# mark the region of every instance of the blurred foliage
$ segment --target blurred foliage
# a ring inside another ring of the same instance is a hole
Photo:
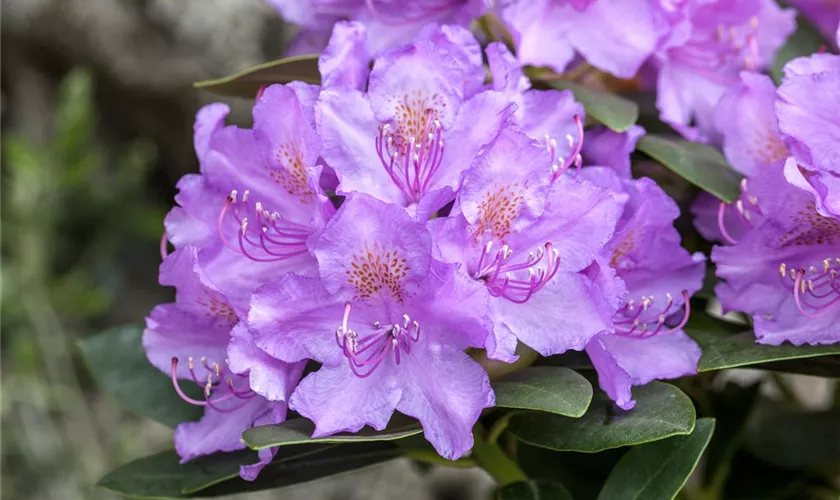
[[[7,498],[69,499],[112,498],[109,494],[91,489],[98,475],[113,462],[167,445],[170,437],[161,426],[133,419],[98,395],[79,364],[75,340],[114,321],[113,314],[128,304],[133,321],[140,320],[150,304],[166,296],[156,285],[156,245],[165,208],[148,193],[149,175],[157,156],[154,144],[140,140],[108,149],[102,142],[94,102],[95,90],[90,72],[74,69],[62,82],[48,140],[42,144],[13,130],[4,130],[2,140],[3,233],[2,248],[2,372],[3,466],[2,497]],[[146,287],[148,297],[138,292]]]

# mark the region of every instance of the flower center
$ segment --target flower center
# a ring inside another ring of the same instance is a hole
[[[347,302],[342,323],[336,330],[336,342],[346,358],[351,369],[358,377],[363,378],[372,374],[388,355],[393,353],[395,364],[400,365],[403,353],[410,354],[412,344],[418,342],[420,337],[420,324],[404,313],[402,324],[383,325],[377,321],[372,324],[372,329],[364,335],[360,335],[348,326],[351,304]]]
[[[491,295],[495,297],[501,297],[516,303],[522,303],[526,302],[549,281],[555,276],[559,268],[560,260],[558,251],[554,249],[550,243],[546,243],[544,247],[529,253],[524,260],[515,258],[514,251],[506,245],[494,253],[492,249],[492,241],[488,241],[484,246],[473,277],[484,281]]]
[[[695,38],[687,43],[675,49],[678,58],[681,62],[690,66],[697,72],[709,79],[723,83],[733,83],[737,76],[736,72],[741,69],[755,70],[760,62],[760,56],[757,38],[759,22],[758,18],[753,17],[747,26],[728,26],[721,24],[717,26],[717,30],[708,36]]]
[[[205,297],[200,297],[197,299],[197,303],[205,308],[205,316],[219,318],[230,324],[231,326],[238,322],[238,318],[232,307],[231,307],[226,300],[220,297],[215,292],[207,291],[205,293]]]
[[[237,191],[233,190],[228,197],[219,216],[217,226],[220,237],[224,245],[254,261],[261,262],[275,262],[302,255],[308,252],[305,244],[312,231],[309,227],[286,220],[277,212],[271,212],[264,208],[261,202],[257,202],[251,207],[248,203],[249,191],[244,191],[241,200],[237,200]],[[225,234],[225,222],[228,216],[232,217],[239,227],[236,243],[230,242]]]
[[[663,329],[667,318],[678,312],[671,294],[667,292],[664,307],[657,308],[653,296],[643,296],[638,303],[633,299],[628,300],[613,316],[614,331],[616,335],[639,339],[646,338],[659,334],[672,333],[683,328],[689,319],[690,313],[689,295],[687,291],[682,291],[684,305],[685,305],[682,318],[678,324],[672,328]]]
[[[357,299],[366,299],[383,291],[387,293],[398,302],[403,303],[406,294],[403,282],[409,271],[407,260],[400,255],[397,250],[389,251],[383,251],[377,244],[360,254],[352,255],[350,265],[345,271],[349,285],[355,286]]]
[[[298,149],[295,144],[290,143],[281,145],[275,153],[275,161],[284,167],[281,169],[272,168],[267,165],[265,167],[268,171],[270,177],[290,195],[299,197],[301,203],[310,203],[313,199],[314,193],[309,181],[309,175],[304,164],[303,155]]]
[[[179,360],[176,356],[171,359],[171,381],[176,392],[185,402],[199,406],[206,406],[222,413],[230,413],[242,408],[252,398],[257,394],[248,388],[243,390],[235,388],[241,382],[247,388],[247,377],[230,373],[223,366],[216,362],[209,362],[206,357],[200,358],[200,364],[198,368],[193,357],[188,357],[188,367],[191,379],[198,385],[203,387],[204,400],[196,400],[186,395],[181,388],[177,376],[177,371]]]
[[[833,311],[840,302],[840,280],[837,275],[840,271],[840,257],[825,258],[822,262],[820,267],[810,266],[807,270],[803,268],[789,269],[786,263],[781,263],[779,268],[780,276],[785,287],[793,293],[795,304],[800,313],[809,318],[817,318]]]
[[[442,98],[436,94],[427,98],[417,90],[410,95],[405,96],[397,103],[394,123],[386,123],[379,126],[379,134],[375,141],[376,150],[384,168],[394,183],[406,196],[409,202],[416,202],[426,193],[434,175],[440,169],[444,152],[443,131],[438,111],[447,105]]]

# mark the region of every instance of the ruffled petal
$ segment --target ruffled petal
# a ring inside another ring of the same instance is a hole
[[[402,390],[395,374],[385,366],[386,360],[370,376],[363,378],[356,376],[345,362],[335,367],[323,367],[319,370],[306,376],[300,383],[291,398],[289,407],[314,422],[316,427],[312,437],[320,437],[342,432],[357,432],[367,425],[377,430],[384,429],[391,417],[402,395]]]
[[[484,408],[492,407],[496,401],[486,372],[462,351],[447,344],[422,343],[411,352],[411,359],[400,366],[400,384],[402,396],[396,408],[400,412],[417,418],[423,426],[424,435],[442,457],[451,460],[457,460],[473,447],[472,429]]]

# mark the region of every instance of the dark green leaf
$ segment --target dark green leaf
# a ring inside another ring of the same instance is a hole
[[[694,314],[685,328],[686,333],[700,345],[703,353],[698,365],[699,371],[709,371],[778,361],[840,354],[840,344],[817,346],[796,346],[789,344],[774,346],[758,344],[751,330],[744,333],[745,325],[736,325],[702,314]],[[742,333],[734,334],[737,330]]]
[[[151,499],[173,499],[190,498],[196,494],[202,497],[212,497],[286,487],[375,465],[399,456],[399,450],[390,443],[355,443],[342,445],[310,445],[291,447],[280,450],[272,463],[265,467],[255,482],[248,482],[238,478],[239,465],[257,462],[253,452],[224,453],[200,458],[181,465],[174,450],[140,459],[115,469],[100,480],[99,486],[109,491],[134,498]]]
[[[732,202],[740,195],[740,174],[731,168],[721,153],[711,146],[679,139],[672,139],[654,135],[645,135],[637,142],[637,149],[646,154],[683,178],[724,201]]]
[[[585,378],[572,370],[565,368],[546,366],[536,367],[532,366],[493,382],[497,407],[543,411],[577,418],[584,414],[592,399],[592,386]]]
[[[99,481],[98,486],[116,493],[142,498],[186,498],[186,491],[196,491],[238,476],[240,465],[257,462],[256,453],[250,452],[221,453],[199,458],[181,465],[177,454],[173,449],[158,454],[145,457],[121,466],[110,472]]]
[[[562,80],[544,81],[549,86],[562,90],[570,90],[578,101],[585,107],[587,116],[594,118],[612,130],[619,132],[627,131],[637,121],[639,114],[638,105],[633,101],[607,91],[590,88],[574,83]]]
[[[116,328],[82,340],[78,344],[84,359],[91,373],[101,389],[123,407],[135,413],[151,418],[173,428],[180,422],[198,420],[202,414],[202,408],[185,403],[176,393],[169,378],[148,362],[141,342],[142,330],[139,326],[130,325]],[[201,390],[196,386],[185,385],[184,390],[193,397],[200,397]]]
[[[821,411],[807,411],[786,407],[777,402],[765,400],[755,413],[755,420],[751,423],[747,439],[747,449],[754,455],[771,464],[787,468],[816,468],[832,465],[840,465],[840,409]]]
[[[782,80],[784,64],[797,57],[808,56],[817,52],[826,42],[819,32],[802,14],[797,16],[797,29],[787,40],[785,44],[778,51],[770,73],[777,84]]]
[[[572,496],[564,486],[556,482],[540,480],[540,481],[517,482],[499,488],[495,493],[495,500],[572,500]]]
[[[611,473],[598,496],[599,500],[671,500],[677,495],[696,466],[712,435],[715,425],[714,419],[698,419],[691,435],[674,437],[635,447],[625,454]]]
[[[633,410],[623,411],[614,407],[605,394],[599,394],[582,417],[577,419],[550,414],[532,412],[516,415],[512,418],[508,430],[518,439],[532,445],[560,451],[574,451],[592,453],[608,449],[645,443],[677,435],[689,434],[693,430],[695,421],[695,411],[690,399],[674,386],[659,382],[653,382],[648,385],[632,389],[636,405]]]
[[[254,98],[262,85],[282,84],[294,81],[300,81],[313,84],[320,84],[320,77],[317,55],[304,55],[286,58],[261,64],[244,70],[230,76],[212,80],[208,80],[195,83],[194,87],[205,89],[218,95]]]
[[[366,427],[356,433],[343,433],[317,438],[311,437],[315,427],[311,421],[301,418],[290,420],[277,425],[258,426],[245,431],[242,438],[252,449],[259,449],[271,447],[295,445],[307,443],[338,443],[397,440],[421,433],[422,429],[416,419],[396,414],[384,430],[379,431]]]

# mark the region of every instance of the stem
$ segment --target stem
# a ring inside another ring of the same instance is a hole
[[[486,436],[487,432],[480,424],[476,424],[473,431],[474,441],[473,455],[477,463],[494,478],[501,487],[513,483],[527,481],[528,479],[526,475],[512,459],[506,455],[498,445],[487,440]]]
[[[506,429],[511,419],[517,412],[513,411],[505,414],[498,419],[491,427],[488,434],[487,441],[492,444],[497,443],[498,439]]]

